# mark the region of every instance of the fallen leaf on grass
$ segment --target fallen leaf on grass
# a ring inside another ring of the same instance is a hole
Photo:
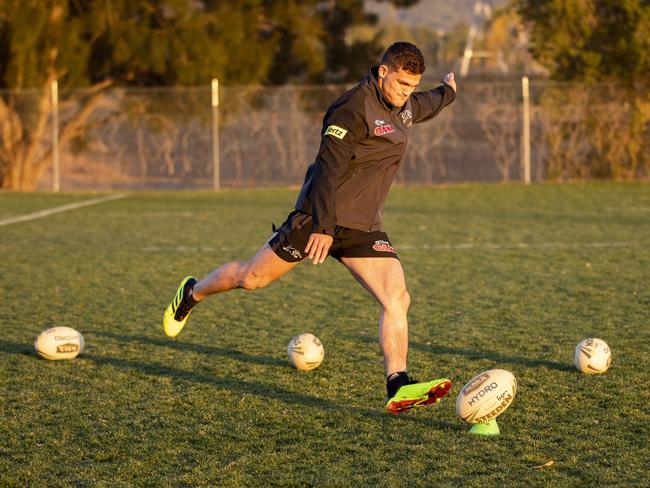
[[[545,463],[541,465],[533,466],[532,469],[539,469],[549,467],[553,465],[554,464],[554,460],[550,460]]]

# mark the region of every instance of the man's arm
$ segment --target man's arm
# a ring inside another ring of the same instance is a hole
[[[305,251],[314,264],[322,263],[325,259],[333,241],[333,236],[336,223],[336,191],[352,157],[358,142],[367,134],[367,127],[360,108],[356,108],[352,100],[348,100],[345,104],[332,110],[325,120],[320,148],[313,168],[312,185],[313,198],[312,211],[313,229],[306,247]]]
[[[441,110],[455,100],[456,90],[456,85],[455,78],[453,73],[448,73],[443,80],[443,84],[432,90],[413,93],[411,96],[411,104],[413,115],[413,123],[419,123],[429,120],[439,114]]]

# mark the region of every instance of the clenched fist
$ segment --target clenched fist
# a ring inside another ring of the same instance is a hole
[[[457,88],[456,85],[454,74],[455,73],[451,72],[447,74],[446,74],[443,80],[444,82],[452,87],[455,93]]]

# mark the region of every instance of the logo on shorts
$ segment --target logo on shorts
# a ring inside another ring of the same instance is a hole
[[[291,255],[293,258],[298,259],[302,259],[302,257],[301,253],[290,244],[287,245],[282,247],[283,251],[284,251]]]
[[[396,251],[395,250],[388,241],[382,240],[376,240],[373,246],[373,250],[380,252],[385,252],[394,253],[395,255]]]

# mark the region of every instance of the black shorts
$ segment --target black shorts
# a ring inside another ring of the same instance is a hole
[[[332,245],[328,254],[340,261],[344,257],[390,257],[399,259],[395,250],[392,246],[386,233],[379,231],[366,232],[359,230],[336,226]],[[312,231],[312,219],[310,215],[297,211],[293,211],[278,229],[273,228],[277,233],[269,240],[269,245],[279,257],[288,262],[298,262],[308,257],[304,251]]]

